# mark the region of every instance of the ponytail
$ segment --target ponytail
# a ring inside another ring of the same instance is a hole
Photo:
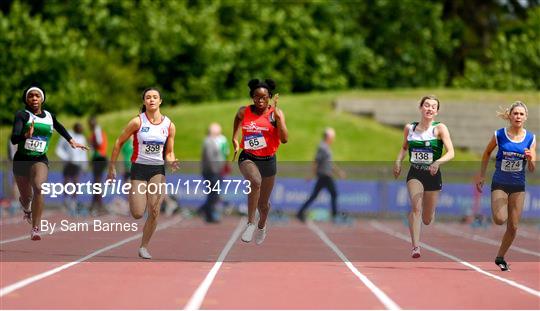
[[[514,103],[507,108],[505,109],[501,107],[499,107],[499,109],[497,112],[497,116],[503,119],[504,120],[510,120],[510,115],[515,107],[523,107],[527,116],[528,112],[528,110],[526,105],[523,102],[519,101],[515,101]]]

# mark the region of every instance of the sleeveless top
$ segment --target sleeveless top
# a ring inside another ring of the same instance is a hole
[[[441,122],[433,122],[428,129],[421,133],[414,132],[419,122],[414,122],[408,125],[409,129],[407,137],[408,144],[409,160],[412,164],[419,166],[423,166],[427,167],[442,156],[443,144],[442,140],[437,138],[435,134],[435,128]]]
[[[44,117],[40,117],[27,110],[24,111],[30,115],[29,119],[23,129],[23,133],[27,132],[33,121],[34,123],[34,129],[32,137],[25,139],[18,144],[18,152],[27,156],[37,157],[38,156],[45,155],[48,149],[53,131],[53,120],[52,116],[48,111],[44,110],[45,115]]]
[[[165,144],[169,135],[169,131],[171,123],[170,119],[163,115],[160,123],[156,124],[151,123],[149,119],[147,118],[146,113],[141,113],[139,116],[141,124],[138,130],[134,135],[133,144],[133,153],[130,161],[133,163],[149,165],[163,165],[164,163],[163,155]]]
[[[526,164],[525,149],[530,149],[535,140],[535,135],[529,131],[525,131],[525,135],[521,141],[512,141],[507,134],[506,128],[502,128],[494,132],[498,148],[495,165],[496,169],[493,176],[492,181],[496,183],[507,185],[525,185],[525,170]]]
[[[264,157],[273,156],[276,152],[280,143],[279,134],[274,116],[275,110],[273,106],[261,115],[258,115],[253,112],[251,106],[246,106],[245,113],[241,124],[242,132],[242,138],[241,147],[246,152],[255,156]]]

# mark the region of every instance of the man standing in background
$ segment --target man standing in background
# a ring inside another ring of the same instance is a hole
[[[64,183],[78,183],[81,172],[87,168],[87,163],[88,159],[86,150],[72,148],[66,140],[59,140],[55,151],[57,155],[64,163],[63,173]],[[71,216],[75,216],[77,213],[77,202],[76,198],[77,194],[75,191],[72,195],[66,195],[64,199],[64,203]],[[77,141],[84,145],[88,145],[83,133],[83,127],[81,123],[75,123],[73,130],[68,133]]]
[[[214,187],[219,183],[223,168],[225,163],[225,159],[218,140],[221,134],[221,126],[217,123],[213,123],[209,126],[206,138],[203,144],[201,164],[202,168],[202,175],[205,182],[209,181],[211,190],[208,195],[206,200],[199,210],[204,216],[207,223],[214,223],[218,222],[214,213],[216,204],[219,200],[219,192],[215,191]]]
[[[333,177],[333,173],[335,173],[341,178],[345,178],[345,173],[335,165],[333,164],[332,153],[330,147],[334,141],[336,136],[334,128],[326,128],[323,134],[323,138],[318,147],[313,167],[314,173],[317,177],[317,181],[311,195],[297,213],[296,217],[302,222],[305,222],[305,212],[317,197],[320,191],[324,188],[328,190],[331,196],[332,218],[335,221],[337,214],[337,199],[338,195]]]

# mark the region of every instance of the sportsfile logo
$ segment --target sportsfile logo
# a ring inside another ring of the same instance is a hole
[[[62,195],[83,195],[87,194],[105,197],[109,195],[150,194],[193,195],[198,195],[202,194],[207,195],[213,192],[220,194],[249,194],[251,191],[251,184],[249,180],[220,180],[216,182],[212,182],[208,180],[192,179],[184,180],[178,179],[176,183],[138,183],[134,189],[131,183],[125,183],[121,180],[108,180],[104,183],[93,183],[89,181],[85,183],[46,183],[42,184],[41,194],[56,198]]]

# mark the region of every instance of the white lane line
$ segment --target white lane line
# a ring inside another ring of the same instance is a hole
[[[360,280],[379,300],[388,310],[400,310],[401,308],[388,296],[370,280],[357,269],[340,250],[328,237],[319,227],[309,220],[307,223],[309,228],[316,233],[319,237],[328,247],[334,251],[337,255],[345,264]]]
[[[188,302],[184,308],[184,310],[199,310],[210,287],[224,261],[230,250],[236,241],[239,237],[241,232],[244,227],[245,221],[245,217],[242,217],[238,224],[236,228],[233,232],[230,238],[222,250],[217,260],[202,282],[191,297]]]
[[[50,276],[60,272],[100,254],[142,237],[142,233],[138,233],[140,234],[135,235],[103,248],[99,249],[92,253],[86,256],[80,258],[74,261],[44,272],[22,280],[10,285],[0,288],[0,297],[2,297],[17,290]],[[182,220],[181,216],[176,219],[173,219],[160,225],[156,228],[156,232],[171,226],[181,221]]]
[[[23,240],[29,240],[30,238],[30,234],[26,234],[18,237],[13,238],[0,241],[0,245],[18,241]],[[103,218],[105,219],[102,220],[107,220],[113,218],[113,216],[109,215]],[[82,223],[87,224],[94,222],[93,221],[93,220],[89,220]],[[47,234],[44,236],[49,236],[53,234]],[[60,233],[64,231],[62,231],[58,232],[58,231],[55,232]]]
[[[436,225],[435,227],[444,232],[456,236],[466,238],[479,242],[495,246],[499,246],[500,242],[480,235],[467,233],[459,230],[442,225]],[[516,246],[511,245],[510,249],[526,254],[535,256],[540,257],[540,253],[531,250]]]
[[[540,297],[540,291],[533,289],[521,284],[516,282],[499,276],[486,271],[474,265],[459,258],[427,244],[425,243],[419,243],[422,247],[435,253],[459,263],[487,276],[502,282],[526,292],[535,296]],[[376,221],[370,222],[371,226],[379,230],[380,231],[410,243],[410,238],[409,236],[396,231]]]

